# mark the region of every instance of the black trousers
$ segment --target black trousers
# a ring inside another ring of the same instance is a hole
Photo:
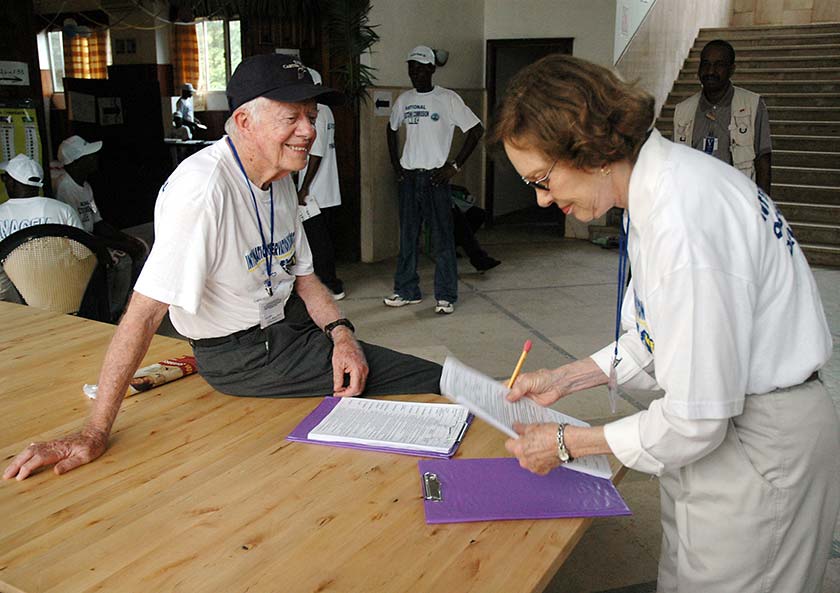
[[[304,227],[313,257],[314,271],[323,284],[334,293],[339,293],[344,291],[343,283],[337,276],[335,262],[335,253],[331,235],[330,225],[328,223],[329,209],[325,209],[319,214],[303,222]]]
[[[225,338],[208,341],[197,340],[193,345],[199,373],[215,389],[228,395],[266,397],[299,397],[332,395],[333,391],[332,343],[310,318],[302,301],[294,292],[285,306],[285,319],[270,326],[264,330],[257,327]],[[441,366],[433,362],[360,341],[370,369],[363,395],[390,395],[420,393],[440,393]]]

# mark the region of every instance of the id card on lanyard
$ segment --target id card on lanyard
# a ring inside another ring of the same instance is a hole
[[[272,278],[276,275],[272,271],[274,240],[274,229],[275,221],[273,191],[273,184],[269,184],[270,210],[270,232],[269,243],[266,242],[257,201],[253,189],[242,164],[236,148],[228,136],[227,142],[242,173],[252,198],[260,234],[266,271],[266,278],[264,285],[267,296],[257,300],[259,308],[260,326],[263,330],[270,325],[284,319],[284,308],[287,295],[285,290],[275,290],[272,284]]]

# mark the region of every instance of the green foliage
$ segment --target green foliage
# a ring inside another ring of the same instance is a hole
[[[379,34],[375,31],[376,25],[369,25],[369,14],[371,7],[369,0],[321,0],[327,25],[327,31],[329,36],[331,56],[334,62],[340,64],[331,70],[341,79],[346,94],[354,101],[367,100],[367,89],[375,83],[375,68],[360,64],[359,57],[379,41]]]

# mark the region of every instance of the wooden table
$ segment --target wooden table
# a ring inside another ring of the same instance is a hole
[[[540,592],[576,545],[591,519],[491,522],[429,526],[425,524],[416,458],[289,442],[283,439],[320,400],[235,398],[217,393],[196,375],[125,400],[107,452],[100,460],[59,477],[46,470],[24,481],[0,481],[0,593],[105,591],[110,593],[359,592]],[[54,437],[78,428],[89,405],[80,388],[97,380],[99,366],[114,326],[0,302],[0,459],[3,466],[31,441]],[[458,455],[465,457],[506,456],[502,435],[479,420],[471,427]],[[186,342],[155,336],[144,364],[191,352]]]

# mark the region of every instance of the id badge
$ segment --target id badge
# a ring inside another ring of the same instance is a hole
[[[284,291],[275,291],[274,294],[262,299],[258,300],[260,321],[260,328],[264,329],[273,324],[284,319],[285,296]]]
[[[718,139],[713,136],[706,136],[703,141],[703,151],[707,154],[712,155],[716,152],[718,145]]]

